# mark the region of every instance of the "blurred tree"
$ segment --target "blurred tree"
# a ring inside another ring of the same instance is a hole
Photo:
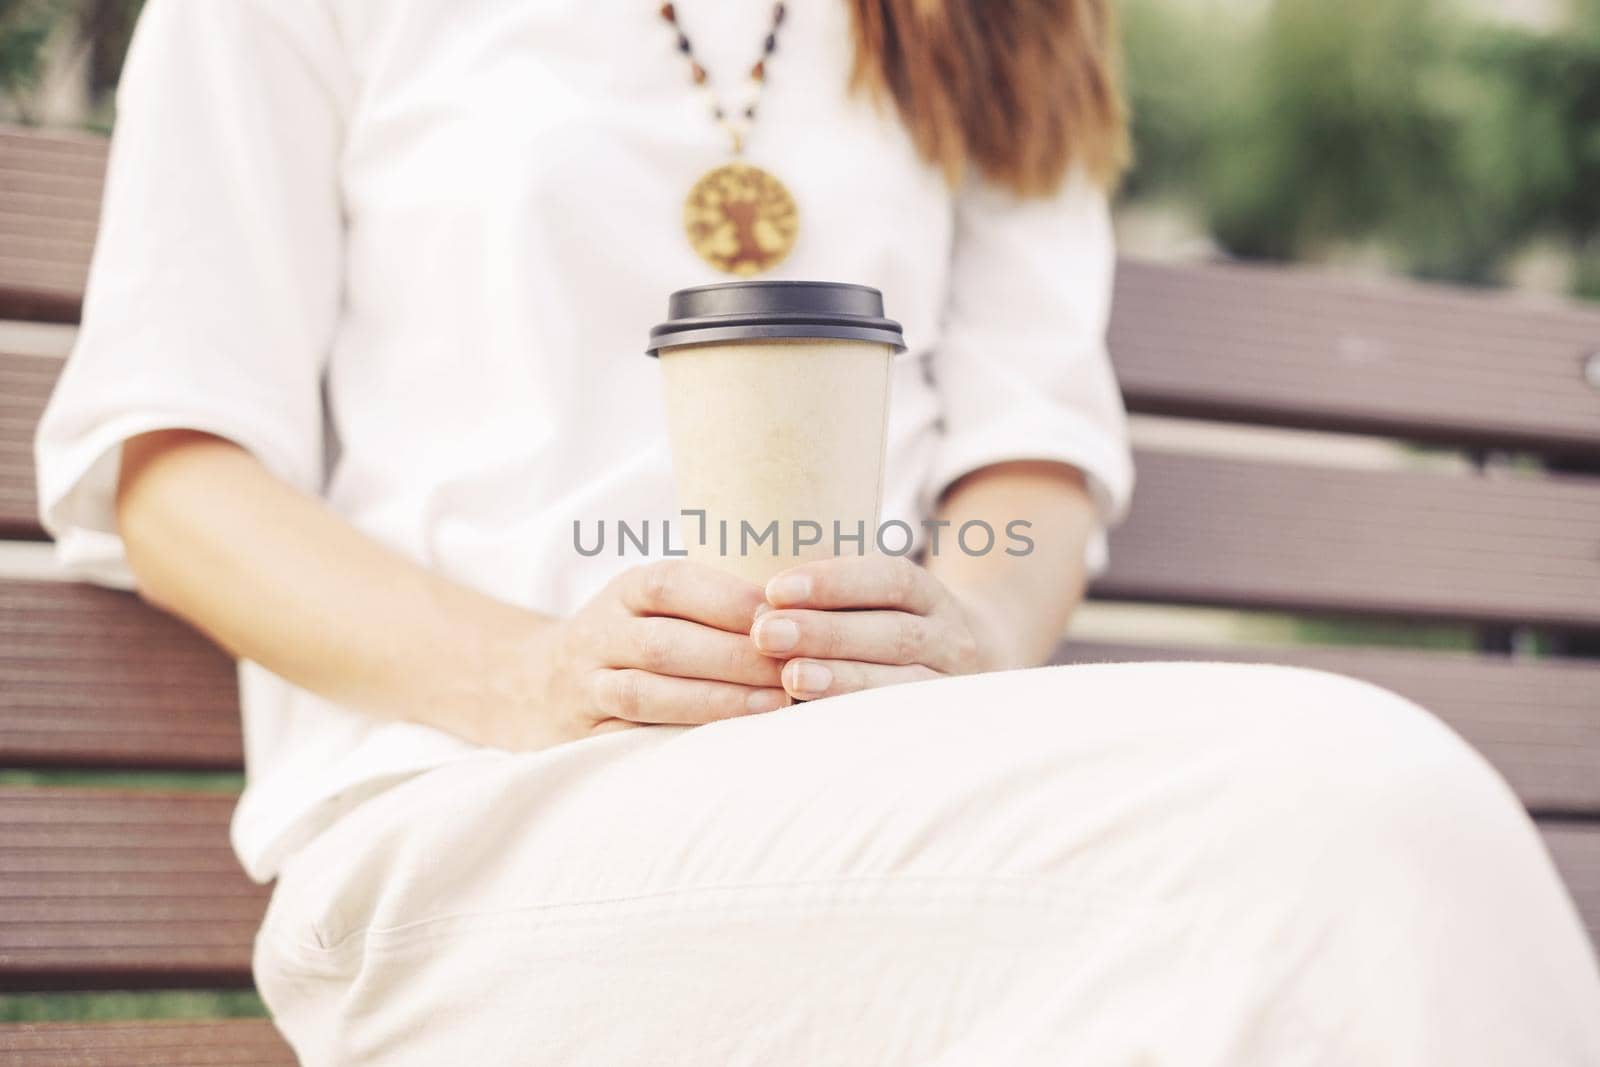
[[[1124,193],[1133,198],[1192,197],[1195,184],[1193,178],[1206,159],[1223,111],[1222,103],[1231,95],[1235,56],[1242,50],[1249,28],[1248,19],[1216,19],[1196,7],[1174,5],[1168,0],[1124,0],[1119,11],[1125,38],[1126,89],[1131,106],[1136,162],[1125,182]]]
[[[55,35],[71,31],[66,43],[80,52],[68,58],[87,60],[87,91],[92,112],[85,119],[90,125],[103,127],[109,124],[109,104],[120,72],[124,55],[142,0],[0,0],[0,98],[12,105],[9,109],[25,122],[37,120],[34,96],[45,68],[46,46]]]
[[[143,5],[143,0],[83,0],[82,6],[83,34],[90,46],[89,76],[91,97],[102,106],[114,92],[120,75],[125,55],[137,17]]]
[[[1574,250],[1578,291],[1600,294],[1600,0],[1575,0],[1574,24],[1562,33],[1544,33],[1468,20],[1442,0],[1276,0],[1257,21],[1223,20],[1169,0],[1125,0],[1129,90],[1134,106],[1138,158],[1126,191],[1133,198],[1182,196],[1190,200],[1218,242],[1232,254],[1254,258],[1314,260],[1336,244],[1381,242],[1401,267],[1419,276],[1478,283],[1499,281],[1513,255],[1535,236],[1556,237]]]
[[[1490,161],[1483,166],[1505,172],[1514,202],[1513,223],[1522,232],[1541,232],[1567,242],[1579,260],[1575,285],[1582,292],[1600,299],[1600,0],[1582,2],[1573,32],[1559,35],[1507,32],[1489,36],[1474,52],[1474,59],[1496,79],[1491,116],[1474,148]]]
[[[1336,6],[1317,0],[1278,0],[1243,63],[1235,104],[1237,119],[1219,130],[1201,178],[1201,207],[1219,242],[1239,255],[1280,259],[1315,258],[1334,242],[1382,239],[1416,274],[1479,282],[1492,280],[1517,240],[1494,184],[1503,176],[1471,166],[1479,160],[1468,152],[1475,115],[1490,97],[1457,63],[1464,27],[1432,0],[1349,0]]]
[[[1137,159],[1124,193],[1132,199],[1186,199],[1225,249],[1243,257],[1313,260],[1342,242],[1377,241],[1403,269],[1421,276],[1479,283],[1500,280],[1512,256],[1533,237],[1552,238],[1572,248],[1575,289],[1600,300],[1600,0],[1571,0],[1572,22],[1558,34],[1468,21],[1449,0],[1269,0],[1262,15],[1252,5],[1177,3],[1172,0],[1121,0]],[[141,0],[0,0],[0,94],[25,121],[31,120],[46,42],[72,19],[86,58],[91,125],[105,129],[111,122],[110,100]]]
[[[36,85],[41,74],[44,45],[67,12],[69,0],[0,0],[0,94],[18,103],[20,111],[26,116],[28,110],[21,104]]]

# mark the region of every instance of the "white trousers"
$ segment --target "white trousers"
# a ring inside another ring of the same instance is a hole
[[[290,859],[255,950],[258,986],[305,1065],[931,1065],[1402,1065],[1590,1067],[1600,1063],[1600,980],[1593,953],[1533,825],[1489,766],[1430,715],[1391,692],[1338,675],[1284,667],[1151,663],[1063,667],[931,682],[834,699],[706,727],[625,730],[534,754],[487,753],[406,781],[360,805]]]

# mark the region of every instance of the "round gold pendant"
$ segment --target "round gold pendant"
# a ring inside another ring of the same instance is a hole
[[[684,222],[688,238],[696,253],[717,269],[736,275],[752,275],[778,265],[792,250],[798,233],[798,209],[788,189],[775,177],[762,169],[740,162],[730,162],[707,173],[691,188],[685,204]]]

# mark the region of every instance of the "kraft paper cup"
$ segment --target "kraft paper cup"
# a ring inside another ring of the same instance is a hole
[[[780,281],[733,283],[682,290],[670,297],[668,321],[651,331],[649,354],[661,360],[678,508],[685,512],[673,520],[672,547],[686,549],[689,556],[761,585],[778,572],[808,560],[873,551],[879,519],[893,356],[905,348],[899,324],[884,317],[881,293],[868,287],[833,283]]]

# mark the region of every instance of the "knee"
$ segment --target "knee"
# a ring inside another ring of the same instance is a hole
[[[1289,676],[1278,680],[1299,691],[1249,750],[1246,772],[1277,797],[1261,796],[1262,803],[1276,806],[1271,819],[1282,832],[1320,835],[1320,844],[1347,856],[1425,856],[1442,862],[1447,855],[1482,859],[1513,839],[1531,836],[1531,824],[1513,793],[1485,759],[1430,712],[1390,690],[1347,676],[1319,670],[1279,668]]]

